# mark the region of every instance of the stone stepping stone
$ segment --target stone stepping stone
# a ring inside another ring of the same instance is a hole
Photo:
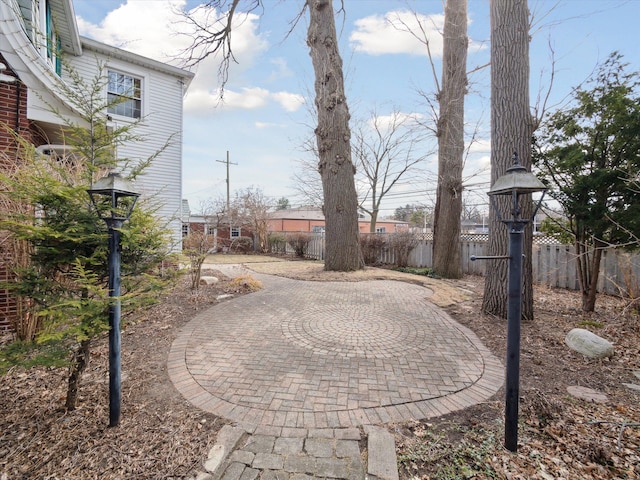
[[[395,451],[395,440],[392,434],[382,427],[371,426],[367,428],[368,438],[368,468],[369,478],[373,478],[381,480],[398,480],[399,476]]]
[[[573,396],[593,403],[606,403],[608,399],[607,395],[601,392],[586,387],[580,386],[568,386],[567,389],[568,393]]]
[[[630,389],[640,392],[640,385],[628,383],[623,383],[623,385]]]
[[[640,385],[631,383],[623,383],[624,386],[628,388],[636,391],[640,391]],[[632,371],[633,375],[640,380],[640,371]]]

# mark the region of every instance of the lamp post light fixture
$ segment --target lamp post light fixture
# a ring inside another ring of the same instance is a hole
[[[129,219],[140,194],[134,191],[132,184],[115,172],[111,172],[107,176],[96,181],[91,188],[87,190],[91,200],[101,219],[105,221],[108,228],[109,237],[108,250],[108,287],[110,300],[109,313],[109,427],[118,426],[120,416],[121,394],[121,344],[120,321],[121,312],[120,291],[120,230],[124,222]]]
[[[513,159],[513,165],[507,169],[505,174],[497,179],[488,192],[493,207],[499,220],[506,225],[509,230],[509,256],[494,256],[472,257],[471,260],[482,259],[509,259],[508,292],[507,330],[506,387],[505,410],[505,448],[513,452],[517,451],[520,353],[520,329],[522,310],[522,290],[523,276],[522,269],[524,229],[527,224],[533,221],[544,197],[547,188],[538,178],[519,163],[518,155],[514,152]],[[540,199],[536,201],[531,218],[522,218],[521,196],[542,191]],[[503,219],[494,198],[498,196],[511,196],[511,219]]]

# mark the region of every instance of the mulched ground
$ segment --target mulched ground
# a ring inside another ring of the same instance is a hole
[[[183,278],[178,286],[158,304],[128,324],[122,335],[122,409],[120,426],[108,429],[108,345],[106,337],[99,339],[92,348],[91,361],[82,381],[78,408],[72,412],[64,412],[67,375],[67,369],[37,368],[26,371],[17,367],[0,379],[0,479],[183,479],[201,466],[214,442],[218,431],[226,421],[192,407],[174,388],[166,373],[166,361],[170,347],[179,329],[199,311],[217,303],[216,297],[223,293],[244,294],[220,272],[204,272],[224,280],[216,285],[202,286],[196,295],[188,288],[189,278]]]
[[[637,314],[624,310],[624,301],[611,297],[599,297],[595,314],[582,315],[578,293],[537,287],[535,294],[536,320],[522,325],[520,432],[518,453],[507,452],[503,447],[503,392],[484,404],[439,418],[389,426],[396,434],[401,479],[473,478],[546,479],[629,479],[640,478],[640,394],[621,384],[640,382],[632,373],[640,369],[640,321]],[[196,296],[189,290],[187,277],[160,303],[128,325],[122,336],[123,398],[121,425],[108,429],[108,349],[106,337],[95,343],[89,368],[84,376],[78,408],[72,412],[63,411],[67,369],[39,368],[27,371],[16,367],[0,379],[0,480],[27,479],[182,479],[199,469],[224,421],[190,406],[177,392],[166,374],[166,360],[171,344],[181,326],[201,310],[215,304],[220,293],[245,294],[218,272],[207,272],[225,280],[217,284],[203,287]],[[483,278],[467,277],[453,284],[473,293],[469,299],[446,308],[454,318],[474,331],[499,358],[504,358],[506,326],[504,321],[480,314]],[[610,360],[587,360],[565,347],[564,336],[572,328],[582,326],[614,342],[617,351]],[[582,385],[608,394],[608,404],[590,403],[567,395],[566,386]]]
[[[611,296],[599,296],[595,313],[585,314],[581,311],[579,293],[536,286],[535,291],[535,320],[522,323],[520,385],[519,445],[516,454],[504,450],[504,388],[489,402],[436,419],[395,426],[396,438],[402,478],[430,479],[487,478],[532,479],[640,479],[640,392],[627,388],[623,383],[640,384],[640,380],[632,372],[640,370],[640,320],[638,314],[625,308],[627,302]],[[504,360],[506,353],[506,321],[480,314],[483,285],[482,277],[465,277],[458,285],[475,293],[470,299],[447,309],[451,316],[474,331],[497,357]],[[564,342],[565,334],[573,328],[586,328],[614,343],[616,352],[611,359],[590,360],[568,349]],[[606,394],[609,400],[604,404],[589,402],[570,396],[566,388],[571,385],[588,387]]]

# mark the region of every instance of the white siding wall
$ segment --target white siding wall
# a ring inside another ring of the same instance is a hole
[[[149,158],[170,140],[170,145],[159,155],[145,171],[144,175],[137,180],[136,186],[143,195],[141,201],[150,202],[153,208],[157,208],[158,216],[171,227],[175,251],[181,247],[182,160],[182,132],[183,86],[182,79],[175,75],[151,69],[119,59],[110,58],[101,53],[91,51],[85,48],[83,56],[72,59],[72,65],[85,78],[94,78],[98,70],[98,63],[101,62],[116,70],[142,78],[143,102],[143,121],[132,131],[145,141],[137,142],[119,147],[117,153],[119,158],[127,158],[135,161]],[[113,121],[121,125],[128,122],[127,118],[113,115]]]

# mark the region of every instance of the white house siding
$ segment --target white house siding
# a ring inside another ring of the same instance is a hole
[[[191,78],[190,73],[130,53],[104,46],[83,38],[83,55],[72,59],[71,64],[85,78],[95,78],[100,62],[106,66],[105,71],[110,68],[142,79],[142,120],[132,132],[143,140],[118,147],[117,157],[141,162],[152,156],[169,141],[169,146],[156,158],[136,182],[136,187],[142,194],[141,200],[157,211],[157,215],[171,230],[174,250],[178,251],[181,247],[182,231],[181,215],[182,195],[182,148],[183,96],[185,85]],[[112,114],[112,123],[121,125],[132,121],[126,117]]]
[[[129,73],[143,79],[143,121],[134,132],[145,140],[119,147],[118,157],[142,160],[150,157],[171,138],[171,145],[158,156],[136,184],[143,195],[142,201],[152,202],[158,216],[170,227],[173,234],[174,249],[179,250],[181,245],[181,216],[182,126],[183,96],[193,74],[177,68],[88,39],[79,37],[71,0],[57,0],[52,3],[66,59],[79,74],[90,84],[98,71],[98,62],[102,62],[124,73]],[[40,11],[44,11],[44,0],[5,0],[0,0],[0,50],[6,60],[28,90],[27,103],[27,118],[34,121],[48,138],[48,143],[61,144],[60,129],[61,119],[52,112],[52,106],[68,119],[79,120],[57,87],[57,77],[52,67],[28,38],[25,23],[15,15],[29,11],[33,1],[40,5]],[[125,122],[130,120],[114,115],[114,122]]]

